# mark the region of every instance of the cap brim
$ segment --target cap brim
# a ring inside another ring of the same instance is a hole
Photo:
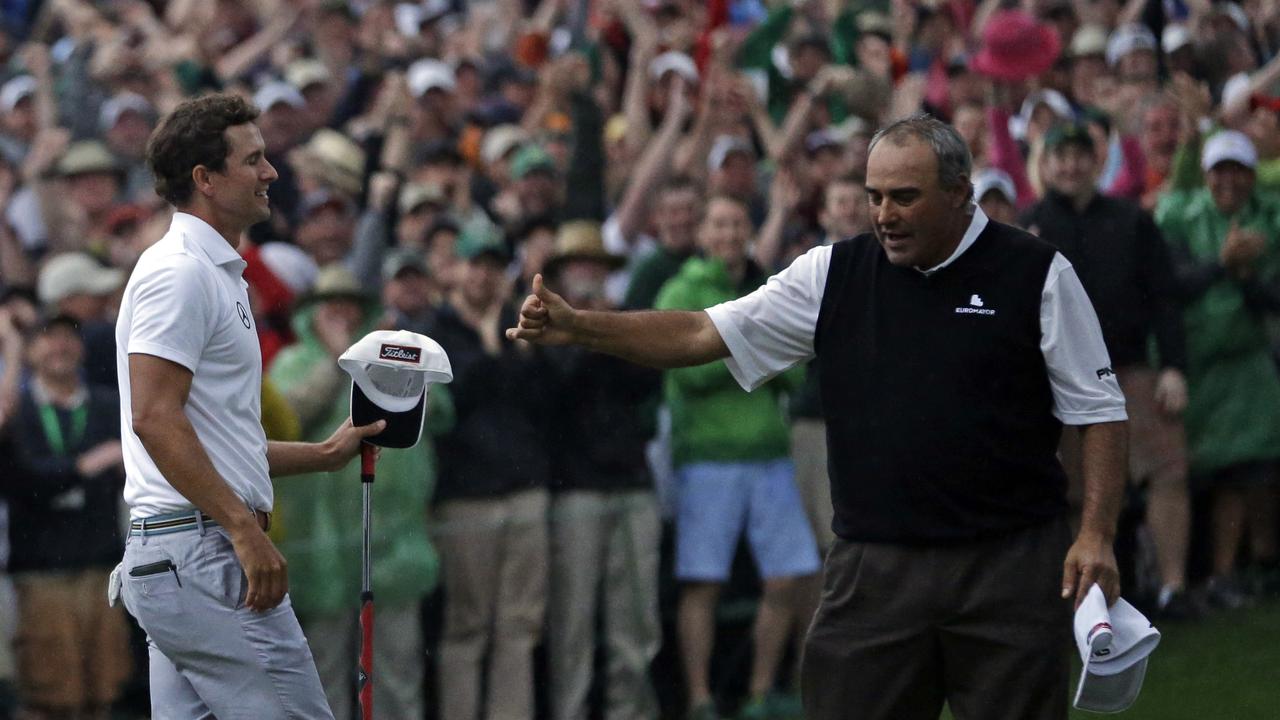
[[[1109,713],[1120,712],[1130,707],[1137,699],[1144,680],[1148,659],[1144,657],[1124,671],[1113,675],[1104,675],[1088,672],[1088,667],[1082,671],[1074,705],[1078,709],[1094,712]]]
[[[414,446],[421,436],[425,417],[425,410],[427,393],[425,388],[414,408],[403,412],[393,412],[382,408],[375,403],[360,389],[358,384],[352,382],[351,405],[351,416],[353,425],[358,426],[366,425],[381,420],[387,420],[387,426],[383,431],[365,440],[370,443],[381,447],[396,448],[408,448]]]

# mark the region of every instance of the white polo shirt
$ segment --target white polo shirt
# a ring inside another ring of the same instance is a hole
[[[731,354],[724,362],[743,389],[752,390],[786,369],[814,357],[814,337],[833,250],[831,244],[813,248],[749,295],[706,309]],[[1098,368],[1110,369],[1111,364],[1094,308],[1069,261],[1061,253],[1055,254],[1045,280],[1040,304],[1040,348],[1046,364],[1054,401],[1053,414],[1065,425],[1079,425],[1126,420],[1125,400],[1115,375],[1099,376]],[[947,260],[923,272],[928,275],[951,264],[972,246],[986,226],[989,218],[977,207],[960,244]]]
[[[230,488],[252,508],[270,511],[274,502],[266,455],[267,441],[260,421],[261,353],[242,273],[247,263],[209,224],[191,214],[175,213],[167,235],[142,254],[126,286],[116,327],[116,338],[124,460],[127,476],[124,494],[134,519],[192,509],[193,505],[164,478],[133,431],[128,354],[154,355],[181,365],[194,373],[185,412],[215,469]]]

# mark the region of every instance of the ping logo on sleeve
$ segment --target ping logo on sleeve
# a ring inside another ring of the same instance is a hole
[[[1098,379],[1101,380],[1108,376],[1115,376],[1115,373],[1111,367],[1105,367],[1097,370],[1096,373]]]
[[[379,358],[383,359],[415,364],[419,363],[421,359],[421,348],[409,346],[386,344],[382,344],[380,348]]]

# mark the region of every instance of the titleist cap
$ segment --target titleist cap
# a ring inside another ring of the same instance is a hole
[[[420,437],[425,416],[426,399],[430,383],[449,383],[453,377],[448,357],[439,344],[424,335],[402,330],[372,332],[351,346],[338,360],[339,366],[352,377],[351,414],[353,425],[361,426],[383,419],[387,421],[387,428],[367,441],[383,447],[406,448],[415,445]]]

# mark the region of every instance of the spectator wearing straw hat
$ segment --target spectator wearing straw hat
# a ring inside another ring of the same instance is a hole
[[[285,180],[280,181],[280,192],[273,184],[272,201],[276,206],[289,213],[296,212],[307,195],[317,190],[325,190],[331,193],[341,193],[349,202],[360,196],[364,181],[366,154],[354,141],[339,132],[323,127],[314,133],[306,143],[289,151],[287,164],[295,173],[294,183],[291,187]],[[276,198],[280,194],[286,194],[286,198]]]
[[[551,718],[573,720],[587,716],[597,638],[597,618],[603,628],[605,716],[623,718],[652,717],[656,711],[656,697],[648,679],[649,665],[660,647],[661,635],[658,613],[659,512],[644,454],[648,431],[638,406],[658,389],[661,373],[579,348],[554,348],[547,352],[561,388],[550,445],[552,457],[551,554],[548,611]],[[555,251],[544,268],[549,284],[586,307],[610,309],[604,281],[624,260],[605,251],[598,222],[577,220],[564,223],[556,235]]]

